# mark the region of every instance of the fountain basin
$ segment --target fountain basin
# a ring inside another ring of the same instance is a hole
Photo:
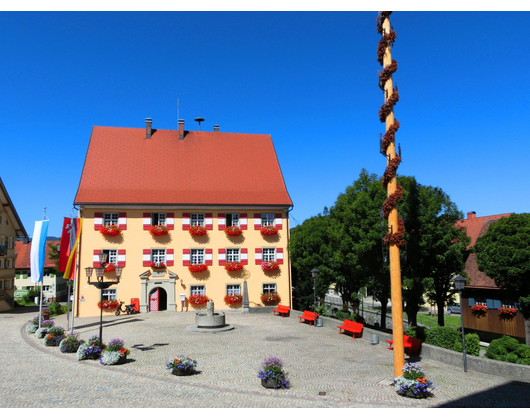
[[[193,332],[199,332],[212,333],[228,331],[234,329],[234,327],[230,325],[225,325],[225,314],[221,312],[222,313],[213,313],[213,315],[208,315],[205,313],[197,312],[195,318],[195,325],[187,327],[187,330]]]

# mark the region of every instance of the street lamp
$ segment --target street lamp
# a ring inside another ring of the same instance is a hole
[[[98,289],[100,289],[100,318],[99,337],[100,345],[103,343],[102,338],[102,324],[103,302],[103,290],[108,288],[111,286],[119,283],[122,273],[123,267],[115,267],[116,280],[104,280],[105,267],[108,256],[108,254],[100,253],[98,257],[100,263],[100,267],[92,268],[94,267],[87,267],[85,268],[87,279],[88,284],[95,286]],[[96,272],[96,282],[91,282],[90,280],[93,274],[94,269]]]
[[[460,275],[458,275],[453,279],[454,287],[458,291],[460,299],[461,311],[461,319],[462,337],[463,355],[464,367],[464,371],[467,372],[467,364],[465,344],[464,322],[463,321],[462,298],[462,293],[466,284],[467,279]]]
[[[314,281],[314,325],[316,328],[316,279],[319,273],[319,270],[315,268],[310,271]]]

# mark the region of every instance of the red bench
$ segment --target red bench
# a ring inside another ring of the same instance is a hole
[[[274,313],[277,313],[282,315],[282,317],[283,319],[284,315],[288,315],[290,310],[291,309],[287,306],[283,305],[278,305],[277,308],[272,310],[274,316]]]
[[[358,334],[362,337],[362,333],[364,325],[360,323],[345,319],[342,325],[338,326],[339,330],[339,334],[342,334],[342,330],[347,331],[352,333],[352,338],[355,339],[355,335]]]
[[[404,347],[405,351],[409,349],[409,354],[411,354],[411,352],[415,352],[419,357],[419,349],[421,344],[421,340],[419,339],[404,335]],[[392,350],[393,340],[386,340],[387,343],[389,343],[389,350]]]
[[[300,323],[304,320],[309,321],[310,325],[313,322],[318,318],[318,314],[314,312],[308,311],[304,311],[302,316],[298,316],[299,320],[300,318]]]

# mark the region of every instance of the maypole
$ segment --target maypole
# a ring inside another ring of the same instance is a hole
[[[379,86],[384,92],[385,103],[381,107],[379,113],[380,121],[385,123],[386,132],[382,140],[381,149],[387,160],[387,166],[382,179],[383,186],[387,191],[387,198],[384,202],[382,212],[388,221],[389,231],[384,238],[384,242],[389,248],[392,318],[394,357],[394,377],[402,375],[402,369],[404,365],[404,350],[401,273],[400,262],[400,247],[404,247],[404,221],[398,217],[397,202],[403,195],[402,187],[397,184],[396,173],[402,158],[396,153],[395,134],[399,128],[399,123],[394,117],[394,105],[399,101],[397,86],[394,90],[392,76],[397,70],[397,61],[392,59],[391,48],[397,35],[393,30],[390,23],[389,17],[392,12],[382,10],[377,17],[377,31],[382,37],[378,44],[377,55],[378,62],[383,66],[383,70],[379,72]]]

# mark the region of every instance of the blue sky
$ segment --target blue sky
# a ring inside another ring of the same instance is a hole
[[[203,117],[202,130],[212,131],[215,123],[225,132],[271,134],[294,206],[291,222],[293,226],[333,205],[338,195],[354,182],[363,168],[382,176],[386,163],[379,151],[379,133],[385,133],[377,115],[384,98],[378,84],[376,12],[0,12],[0,41],[2,93],[0,101],[0,131],[3,159],[0,174],[28,234],[32,236],[34,221],[42,219],[45,206],[50,223],[49,235],[59,237],[63,218],[71,214],[92,126],[145,127],[145,117],[153,118],[153,128],[177,129],[177,115],[186,120],[186,129],[197,129],[196,117]],[[528,131],[528,95],[525,76],[530,66],[530,38],[524,34],[530,12],[393,12],[390,19],[398,36],[392,52],[400,67],[393,77],[401,96],[394,112],[401,125],[395,140],[401,144],[403,161],[398,174],[415,176],[420,184],[441,187],[464,213],[476,210],[477,216],[530,211],[526,179],[530,147]],[[102,156],[102,165],[120,157],[110,144],[107,156]]]

